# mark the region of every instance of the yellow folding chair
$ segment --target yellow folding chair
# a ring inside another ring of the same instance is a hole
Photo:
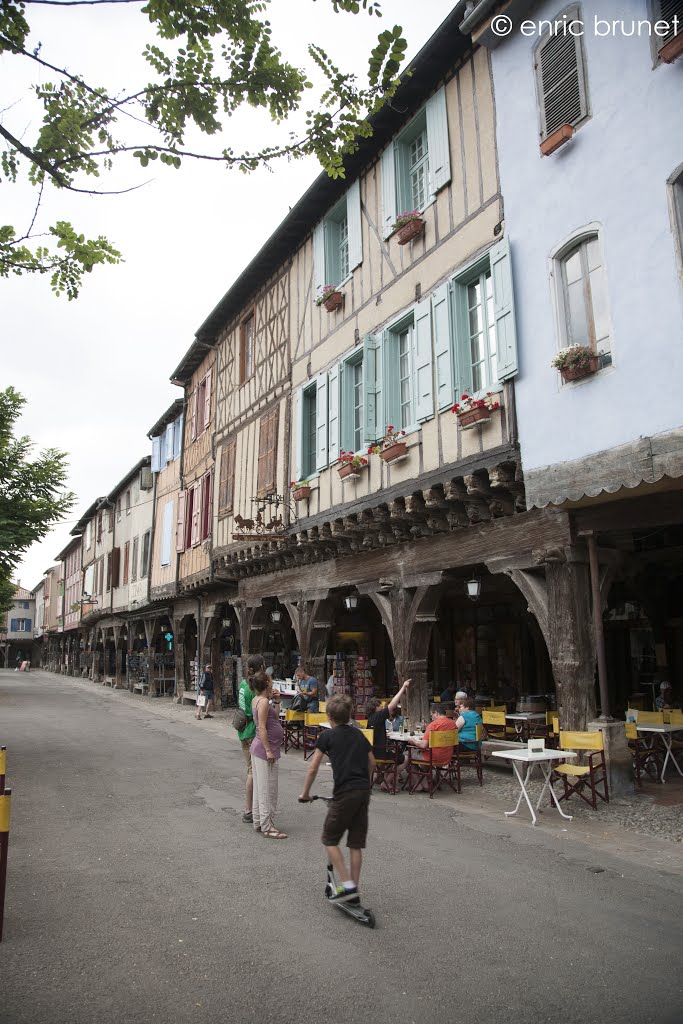
[[[288,709],[285,712],[284,735],[284,748],[285,754],[290,748],[297,749],[301,749],[302,743],[302,737],[305,714],[302,712],[292,711]]]
[[[464,767],[471,767],[475,769],[480,786],[483,786],[483,768],[481,746],[483,735],[483,725],[477,725],[475,745],[472,747],[468,744],[463,744],[459,738],[454,750],[454,756],[457,761],[457,778],[458,792],[460,792],[461,769]]]
[[[638,710],[636,718],[637,723],[644,725],[664,725],[664,711],[646,711]]]
[[[317,739],[322,723],[329,721],[326,714],[309,712],[305,712],[304,716],[303,735],[303,742],[304,760],[307,760],[314,752]]]
[[[455,748],[458,743],[458,732],[454,725],[453,729],[449,729],[430,732],[428,738],[429,747],[421,752],[422,756],[419,760],[414,757],[411,747],[408,765],[408,793],[414,793],[419,789],[422,783],[426,782],[430,799],[444,781],[456,792],[460,792],[460,778],[458,761],[454,754]],[[443,749],[450,748],[449,760],[445,765],[435,764],[433,758],[433,749]]]
[[[559,747],[563,750],[582,750],[588,752],[588,765],[580,765],[569,763],[560,763],[554,766],[551,778],[551,785],[556,776],[563,781],[564,791],[557,800],[567,800],[574,792],[597,811],[597,796],[605,802],[609,803],[607,772],[602,731],[559,731]],[[582,792],[586,788],[590,790],[590,799]],[[568,778],[575,778],[575,782],[571,785]]]

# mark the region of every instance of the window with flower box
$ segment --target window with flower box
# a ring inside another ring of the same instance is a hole
[[[579,231],[563,242],[553,255],[553,277],[559,329],[559,349],[575,345],[588,346],[599,358],[601,366],[609,365],[611,361],[611,328],[605,267],[599,226],[591,225]]]
[[[313,242],[314,275],[317,298],[325,284],[336,287],[344,283],[355,268],[361,264],[363,260],[360,191],[360,183],[356,181],[314,230]]]

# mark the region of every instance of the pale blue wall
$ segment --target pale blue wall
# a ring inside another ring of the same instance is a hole
[[[683,161],[683,58],[673,65],[654,67],[648,38],[596,38],[592,31],[593,14],[604,17],[606,8],[619,8],[619,19],[642,18],[645,4],[624,0],[619,5],[582,3],[582,19],[590,24],[584,37],[591,119],[578,129],[572,141],[550,157],[540,157],[538,116],[532,52],[538,37],[526,38],[517,32],[492,52],[501,184],[505,207],[505,223],[512,245],[520,367],[516,392],[522,459],[526,470],[580,457],[683,425],[683,300],[667,198],[667,179]],[[576,229],[592,221],[601,224],[611,314],[613,367],[578,385],[561,387],[558,373],[549,364],[559,345],[549,275],[551,250]],[[563,2],[533,5],[533,19],[554,17],[567,8]]]

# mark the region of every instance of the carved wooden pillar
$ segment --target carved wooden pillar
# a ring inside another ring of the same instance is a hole
[[[182,704],[183,696],[186,686],[185,664],[186,658],[186,650],[183,619],[173,619],[173,628],[175,652],[175,697],[178,703]]]
[[[155,696],[159,694],[158,675],[155,669],[155,655],[153,647],[153,643],[157,622],[157,618],[143,620],[143,624],[145,635],[145,639],[147,646],[147,661],[148,667],[147,676],[148,692],[150,696]]]
[[[260,601],[255,604],[249,603],[243,600],[237,600],[232,603],[238,622],[240,631],[240,646],[243,666],[251,653],[259,653],[262,645],[262,625],[254,624],[254,618],[261,605]]]
[[[123,677],[121,665],[121,653],[119,649],[119,643],[121,632],[121,625],[113,625],[114,658],[114,673],[113,686],[118,689],[123,687]]]
[[[315,594],[301,594],[294,597],[285,597],[281,599],[289,614],[293,629],[296,634],[302,663],[307,665],[309,671],[324,686],[327,678],[325,662],[329,641],[330,633],[333,627],[333,617],[332,610],[327,600],[328,590]]]

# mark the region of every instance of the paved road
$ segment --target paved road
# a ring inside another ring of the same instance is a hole
[[[469,815],[463,799],[373,796],[364,896],[379,918],[376,931],[365,930],[323,902],[323,861],[319,838],[323,805],[297,805],[303,771],[300,755],[289,754],[281,767],[281,825],[291,833],[289,841],[266,841],[241,822],[242,760],[234,735],[218,720],[197,723],[189,711],[39,672],[27,676],[0,671],[0,741],[8,746],[9,777],[14,790],[5,938],[0,948],[0,1020],[5,1024],[146,1024],[150,1022],[363,1022],[401,1024],[436,1021],[679,1024],[683,1018],[681,872],[650,869],[562,837],[562,844],[525,824]]]

